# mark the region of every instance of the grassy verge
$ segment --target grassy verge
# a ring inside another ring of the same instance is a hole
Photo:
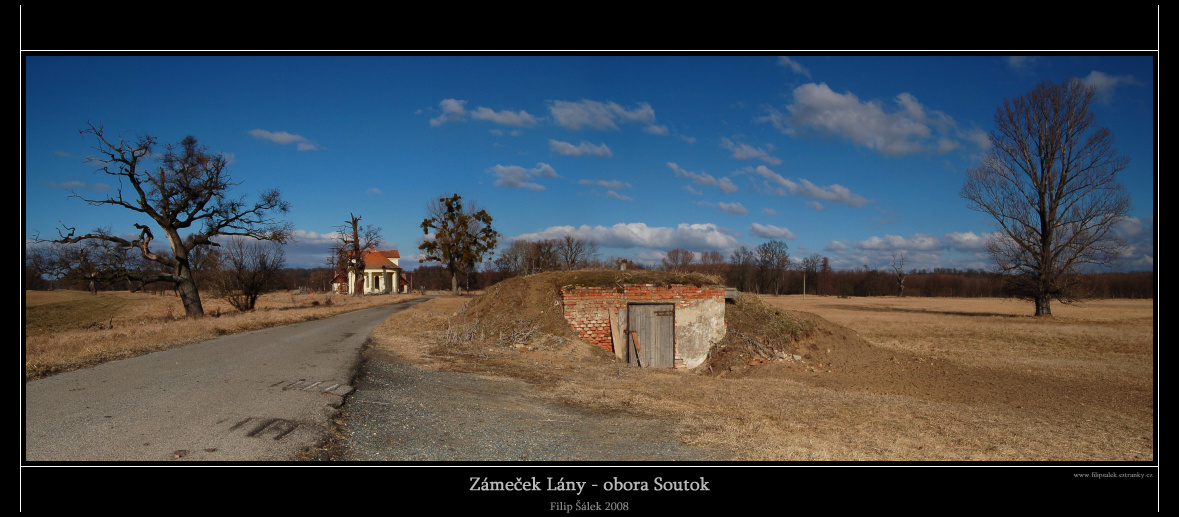
[[[185,318],[182,305],[176,297],[122,292],[105,292],[94,295],[72,291],[37,292],[26,291],[25,316],[25,381],[65,371],[89,367],[108,361],[126,358],[202,341],[220,336],[327,317],[374,306],[400,302],[418,297],[414,295],[392,295],[355,297],[325,294],[312,295],[269,294],[260,299],[255,310],[245,313],[238,312],[221,299],[203,299],[206,317],[197,319]]]

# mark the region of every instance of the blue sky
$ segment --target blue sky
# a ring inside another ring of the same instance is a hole
[[[1080,78],[1098,87],[1097,123],[1112,129],[1120,153],[1131,158],[1120,178],[1131,194],[1132,212],[1120,227],[1129,243],[1120,270],[1152,270],[1155,226],[1155,59],[1151,56],[901,56],[867,55],[590,57],[296,56],[24,56],[25,237],[55,236],[59,221],[83,230],[106,225],[119,234],[133,233],[136,213],[68,198],[70,188],[91,199],[114,194],[119,184],[84,162],[95,142],[78,132],[91,122],[111,133],[152,134],[162,142],[177,142],[188,135],[229,158],[238,192],[252,194],[277,186],[289,202],[297,240],[286,248],[289,266],[323,266],[333,232],[352,212],[382,229],[387,248],[401,249],[403,267],[415,268],[426,202],[456,192],[490,212],[504,247],[514,240],[574,235],[600,242],[603,254],[655,264],[671,248],[729,253],[738,246],[754,247],[770,239],[783,239],[796,259],[819,252],[837,268],[886,267],[894,254],[905,253],[912,268],[988,268],[982,244],[994,227],[985,215],[970,210],[958,194],[968,170],[985,150],[995,111],[1004,99],[1024,94],[1041,81]]]

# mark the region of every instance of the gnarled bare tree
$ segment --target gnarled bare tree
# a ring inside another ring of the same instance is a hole
[[[1005,277],[1008,294],[1034,301],[1036,316],[1050,316],[1052,298],[1067,303],[1082,295],[1076,291],[1079,269],[1091,265],[1111,264],[1123,244],[1114,227],[1130,210],[1129,194],[1115,176],[1128,165],[1128,158],[1119,155],[1113,146],[1114,138],[1109,128],[1096,127],[1090,108],[1095,96],[1095,89],[1075,79],[1059,84],[1043,82],[1027,94],[1005,101],[995,114],[995,128],[990,135],[992,150],[983,156],[979,166],[970,169],[961,193],[970,208],[990,215],[998,225],[997,236],[989,241],[986,249]]]
[[[350,213],[350,219],[337,229],[336,244],[333,248],[334,258],[334,266],[337,271],[342,271],[346,274],[352,273],[356,283],[362,282],[365,266],[365,256],[382,244],[381,228],[370,225],[360,226],[361,217]],[[362,295],[362,289],[352,284],[350,290],[354,296]]]
[[[197,247],[219,245],[211,239],[220,235],[243,236],[285,244],[291,237],[291,226],[274,217],[289,210],[278,189],[263,191],[255,202],[247,202],[245,197],[230,197],[231,191],[237,184],[232,182],[225,158],[198,144],[197,139],[189,135],[177,144],[166,144],[158,155],[156,138],[145,134],[130,142],[120,137],[108,138],[102,127],[91,124],[80,133],[93,135],[97,141],[95,149],[100,155],[91,160],[99,164],[99,171],[118,178],[121,186],[115,195],[102,199],[88,199],[71,190],[71,196],[93,205],[109,205],[124,208],[147,216],[162,231],[171,253],[162,253],[152,249],[153,233],[149,225],[134,223],[139,237],[127,239],[102,229],[78,236],[75,227],[65,226],[54,243],[74,243],[97,240],[113,243],[125,248],[138,250],[142,257],[167,267],[167,272],[110,271],[102,273],[145,283],[166,282],[173,284],[182,301],[187,315],[193,317],[203,316],[204,310],[193,274],[190,256]],[[191,228],[196,230],[186,235],[180,233]],[[130,187],[125,196],[123,187]]]

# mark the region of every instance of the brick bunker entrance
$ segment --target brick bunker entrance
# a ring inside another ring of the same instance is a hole
[[[583,340],[611,352],[633,365],[652,367],[694,368],[705,361],[712,346],[723,339],[726,331],[724,319],[726,289],[722,286],[697,286],[676,284],[661,286],[654,284],[624,284],[619,286],[603,287],[563,286],[562,293],[565,318]]]

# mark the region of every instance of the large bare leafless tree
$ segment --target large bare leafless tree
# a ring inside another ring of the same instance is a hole
[[[372,225],[360,226],[361,217],[350,213],[350,218],[342,225],[337,228],[337,236],[333,250],[334,266],[337,270],[353,274],[352,278],[358,283],[362,281],[365,267],[365,256],[382,244],[381,229]],[[359,296],[363,291],[355,285],[349,287],[354,296]]]
[[[225,158],[201,145],[190,135],[177,144],[164,144],[161,154],[155,137],[144,135],[129,141],[120,136],[108,137],[101,126],[91,125],[80,133],[94,135],[98,156],[90,159],[99,165],[99,171],[119,179],[120,187],[114,195],[99,199],[86,198],[71,190],[72,196],[93,205],[109,205],[123,208],[148,216],[163,233],[169,247],[169,253],[152,249],[153,233],[149,225],[134,223],[140,235],[130,239],[117,236],[105,229],[77,236],[75,227],[65,226],[53,242],[67,244],[88,241],[104,241],[137,251],[146,259],[164,266],[167,271],[145,272],[110,270],[106,273],[144,283],[165,282],[173,284],[182,301],[187,316],[202,317],[204,313],[190,258],[196,248],[219,245],[212,238],[219,236],[240,236],[283,243],[291,238],[291,225],[274,217],[288,212],[288,203],[282,200],[279,189],[264,190],[254,202],[247,202],[245,196],[231,198],[231,191],[237,184],[232,181]],[[191,229],[196,230],[186,235],[180,233]]]
[[[1112,264],[1123,244],[1114,227],[1130,210],[1130,198],[1116,175],[1128,166],[1128,158],[1118,155],[1110,129],[1096,126],[1091,108],[1096,90],[1075,79],[1059,84],[1044,82],[1023,96],[1005,100],[995,113],[995,127],[990,136],[992,150],[982,157],[980,165],[969,170],[961,195],[972,209],[994,217],[999,229],[987,245],[987,251],[1005,277],[1009,294],[1034,301],[1036,316],[1050,316],[1052,299],[1067,303],[1084,295],[1078,292],[1078,273],[1087,266]]]

